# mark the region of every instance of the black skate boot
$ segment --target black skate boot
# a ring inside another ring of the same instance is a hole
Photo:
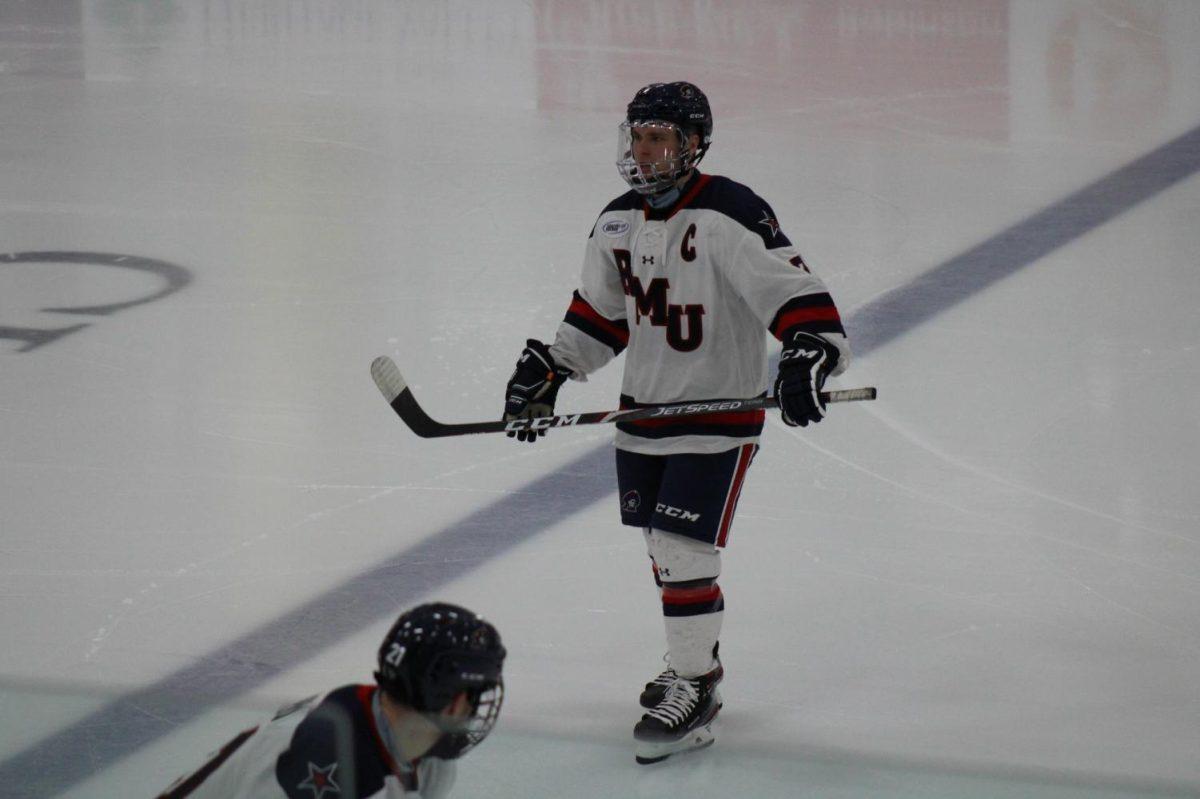
[[[676,677],[666,688],[662,701],[643,716],[634,729],[636,744],[636,761],[640,764],[656,763],[676,753],[703,748],[712,744],[715,740],[711,725],[722,705],[716,686],[721,671],[719,667],[706,674],[695,678]]]
[[[646,684],[639,698],[640,706],[649,709],[654,707],[662,701],[669,685],[676,679],[678,675],[670,664],[669,657],[664,654],[664,659],[667,663],[667,667],[655,678]],[[718,656],[719,642],[713,646],[713,657],[716,662],[715,673],[715,683],[719,683],[723,678],[723,667]]]

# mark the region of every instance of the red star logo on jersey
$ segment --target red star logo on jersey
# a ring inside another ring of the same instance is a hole
[[[314,799],[322,799],[327,793],[340,795],[340,788],[334,780],[334,773],[338,765],[336,761],[325,767],[320,767],[309,761],[308,766],[309,777],[296,786],[300,789],[311,790],[314,794]]]
[[[765,225],[771,233],[771,237],[773,238],[778,235],[780,227],[777,221],[765,208],[763,212],[764,215],[762,219],[758,220],[758,224]]]

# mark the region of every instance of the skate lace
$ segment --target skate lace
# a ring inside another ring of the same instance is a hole
[[[678,675],[671,664],[669,652],[663,655],[662,659],[665,664],[665,668],[651,681],[651,685],[666,687],[676,680]]]
[[[657,718],[670,726],[677,726],[694,710],[699,700],[699,692],[696,681],[680,678],[676,678],[668,687],[663,700],[649,712],[650,716]]]
[[[666,687],[673,683],[678,677],[674,669],[669,666],[653,679],[652,684]]]

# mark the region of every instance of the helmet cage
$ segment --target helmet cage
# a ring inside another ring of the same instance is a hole
[[[692,147],[688,137],[677,123],[661,120],[628,120],[618,125],[617,169],[623,180],[636,192],[647,195],[660,193],[672,187],[699,163],[706,149],[703,140],[697,148]],[[666,132],[673,143],[670,149],[664,148],[661,156],[651,161],[638,161],[634,152],[634,147],[638,138],[654,131]]]
[[[460,718],[439,714],[424,714],[443,734],[428,754],[443,759],[454,759],[460,757],[486,738],[496,724],[502,704],[504,692],[502,682],[497,682],[485,687],[468,691],[468,698],[471,708],[470,715]]]

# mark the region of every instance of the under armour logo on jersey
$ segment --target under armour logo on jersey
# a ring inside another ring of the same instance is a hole
[[[298,784],[297,789],[312,790],[315,799],[322,799],[327,793],[335,795],[341,795],[340,786],[334,781],[334,776],[338,763],[334,762],[325,767],[320,767],[311,762],[307,764],[309,774],[308,778]]]
[[[758,224],[765,225],[770,232],[772,238],[776,237],[779,233],[780,227],[777,221],[769,211],[764,208],[763,213],[764,215],[762,219],[758,220]]]
[[[648,264],[653,265],[655,262],[654,256],[648,256],[642,255],[642,265]]]

